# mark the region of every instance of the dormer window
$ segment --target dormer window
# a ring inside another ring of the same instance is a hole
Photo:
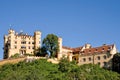
[[[91,50],[89,50],[89,53],[91,53]]]
[[[112,49],[110,48],[112,47],[108,47],[108,50]]]
[[[95,49],[96,53],[98,50],[99,49]]]
[[[104,48],[102,48],[102,51],[104,51]]]

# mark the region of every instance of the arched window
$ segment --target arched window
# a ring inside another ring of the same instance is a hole
[[[83,58],[83,62],[87,61],[86,60],[86,58]]]
[[[89,61],[93,60],[90,58],[92,57],[87,58],[89,59]]]
[[[100,56],[98,56],[97,59],[100,60]]]
[[[105,60],[107,58],[105,54],[103,57]]]

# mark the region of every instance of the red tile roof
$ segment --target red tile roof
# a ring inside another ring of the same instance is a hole
[[[85,49],[81,52],[83,56],[84,55],[89,55],[97,53],[103,53],[108,52],[112,49],[114,45],[104,45],[102,46],[93,48]]]
[[[64,46],[61,47],[64,49],[73,50],[73,48]]]
[[[84,47],[78,47],[74,48],[63,46],[61,47],[64,49],[72,50],[73,52],[80,51],[82,51],[80,50]]]
[[[90,55],[98,53],[97,54],[101,53],[99,54],[103,53],[108,52],[113,48],[114,44],[110,45],[105,45],[98,47],[90,48],[88,49],[84,49],[83,51],[80,50],[84,47],[83,46],[75,48],[68,47],[64,46],[61,47],[65,49],[72,50],[73,52],[74,53],[78,53],[76,54],[81,53],[83,55]]]

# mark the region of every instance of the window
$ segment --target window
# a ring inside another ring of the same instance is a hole
[[[105,54],[103,57],[105,60],[107,58]]]
[[[31,43],[34,44],[34,42]]]
[[[26,41],[22,41],[21,44],[26,44]]]
[[[98,66],[99,65],[102,63],[98,62]]]
[[[100,60],[100,56],[96,57],[99,59],[97,60]]]
[[[97,51],[97,50],[98,49],[94,50]]]
[[[26,46],[21,46],[21,49],[26,49]]]
[[[107,62],[102,63],[105,65],[103,66],[107,66]]]
[[[89,50],[89,54],[91,51],[92,50]]]
[[[89,59],[90,62],[92,60],[90,56]]]
[[[27,43],[30,44],[30,43],[31,42]]]
[[[17,44],[17,41],[15,41],[15,44]]]
[[[17,46],[15,44],[14,48],[17,49]]]
[[[34,49],[34,47],[31,48]]]
[[[102,48],[102,51],[104,51],[104,48]]]
[[[30,45],[28,48],[30,49]]]
[[[110,48],[112,47],[108,47],[108,50],[112,49]]]
[[[83,62],[87,61],[86,60],[86,58],[83,58]]]

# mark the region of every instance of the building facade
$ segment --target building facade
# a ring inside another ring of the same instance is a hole
[[[59,40],[59,44],[60,48],[59,50],[58,59],[60,59],[64,56],[68,58],[70,62],[71,61],[73,60],[77,61],[78,65],[89,64],[89,63],[94,64],[98,64],[102,67],[110,67],[111,65],[111,60],[113,57],[113,55],[117,53],[117,50],[115,44],[109,45],[104,44],[104,45],[97,47],[93,47],[89,44],[86,44],[83,46],[75,48],[73,48],[62,46],[62,38],[57,39]]]
[[[118,53],[117,52],[117,50],[115,44],[109,45],[105,45],[105,44],[101,46],[97,47],[93,47],[89,44],[84,44],[86,45],[75,48],[67,47],[62,45],[62,38],[58,38],[59,47],[59,51],[57,57],[59,61],[63,56],[68,57],[69,61],[76,60],[79,66],[80,65],[92,63],[93,64],[98,64],[102,67],[108,66],[108,68],[111,64],[111,59],[113,58],[114,54]],[[7,36],[6,34],[5,36],[4,34],[4,59],[9,58],[17,53],[21,55],[28,54],[34,54],[36,49],[40,48],[41,46],[41,32],[39,31],[35,31],[33,36],[26,34],[22,33],[24,32],[16,33],[14,30],[10,29],[9,28]]]
[[[33,36],[26,34],[22,33],[24,32],[16,33],[14,30],[10,29],[9,28],[8,33],[7,35],[4,35],[4,49],[3,47],[4,51],[4,59],[9,58],[13,55],[15,55],[17,53],[21,55],[26,54],[34,54],[34,50],[40,48],[41,44],[40,46],[41,42],[41,32],[39,31],[35,31]]]

